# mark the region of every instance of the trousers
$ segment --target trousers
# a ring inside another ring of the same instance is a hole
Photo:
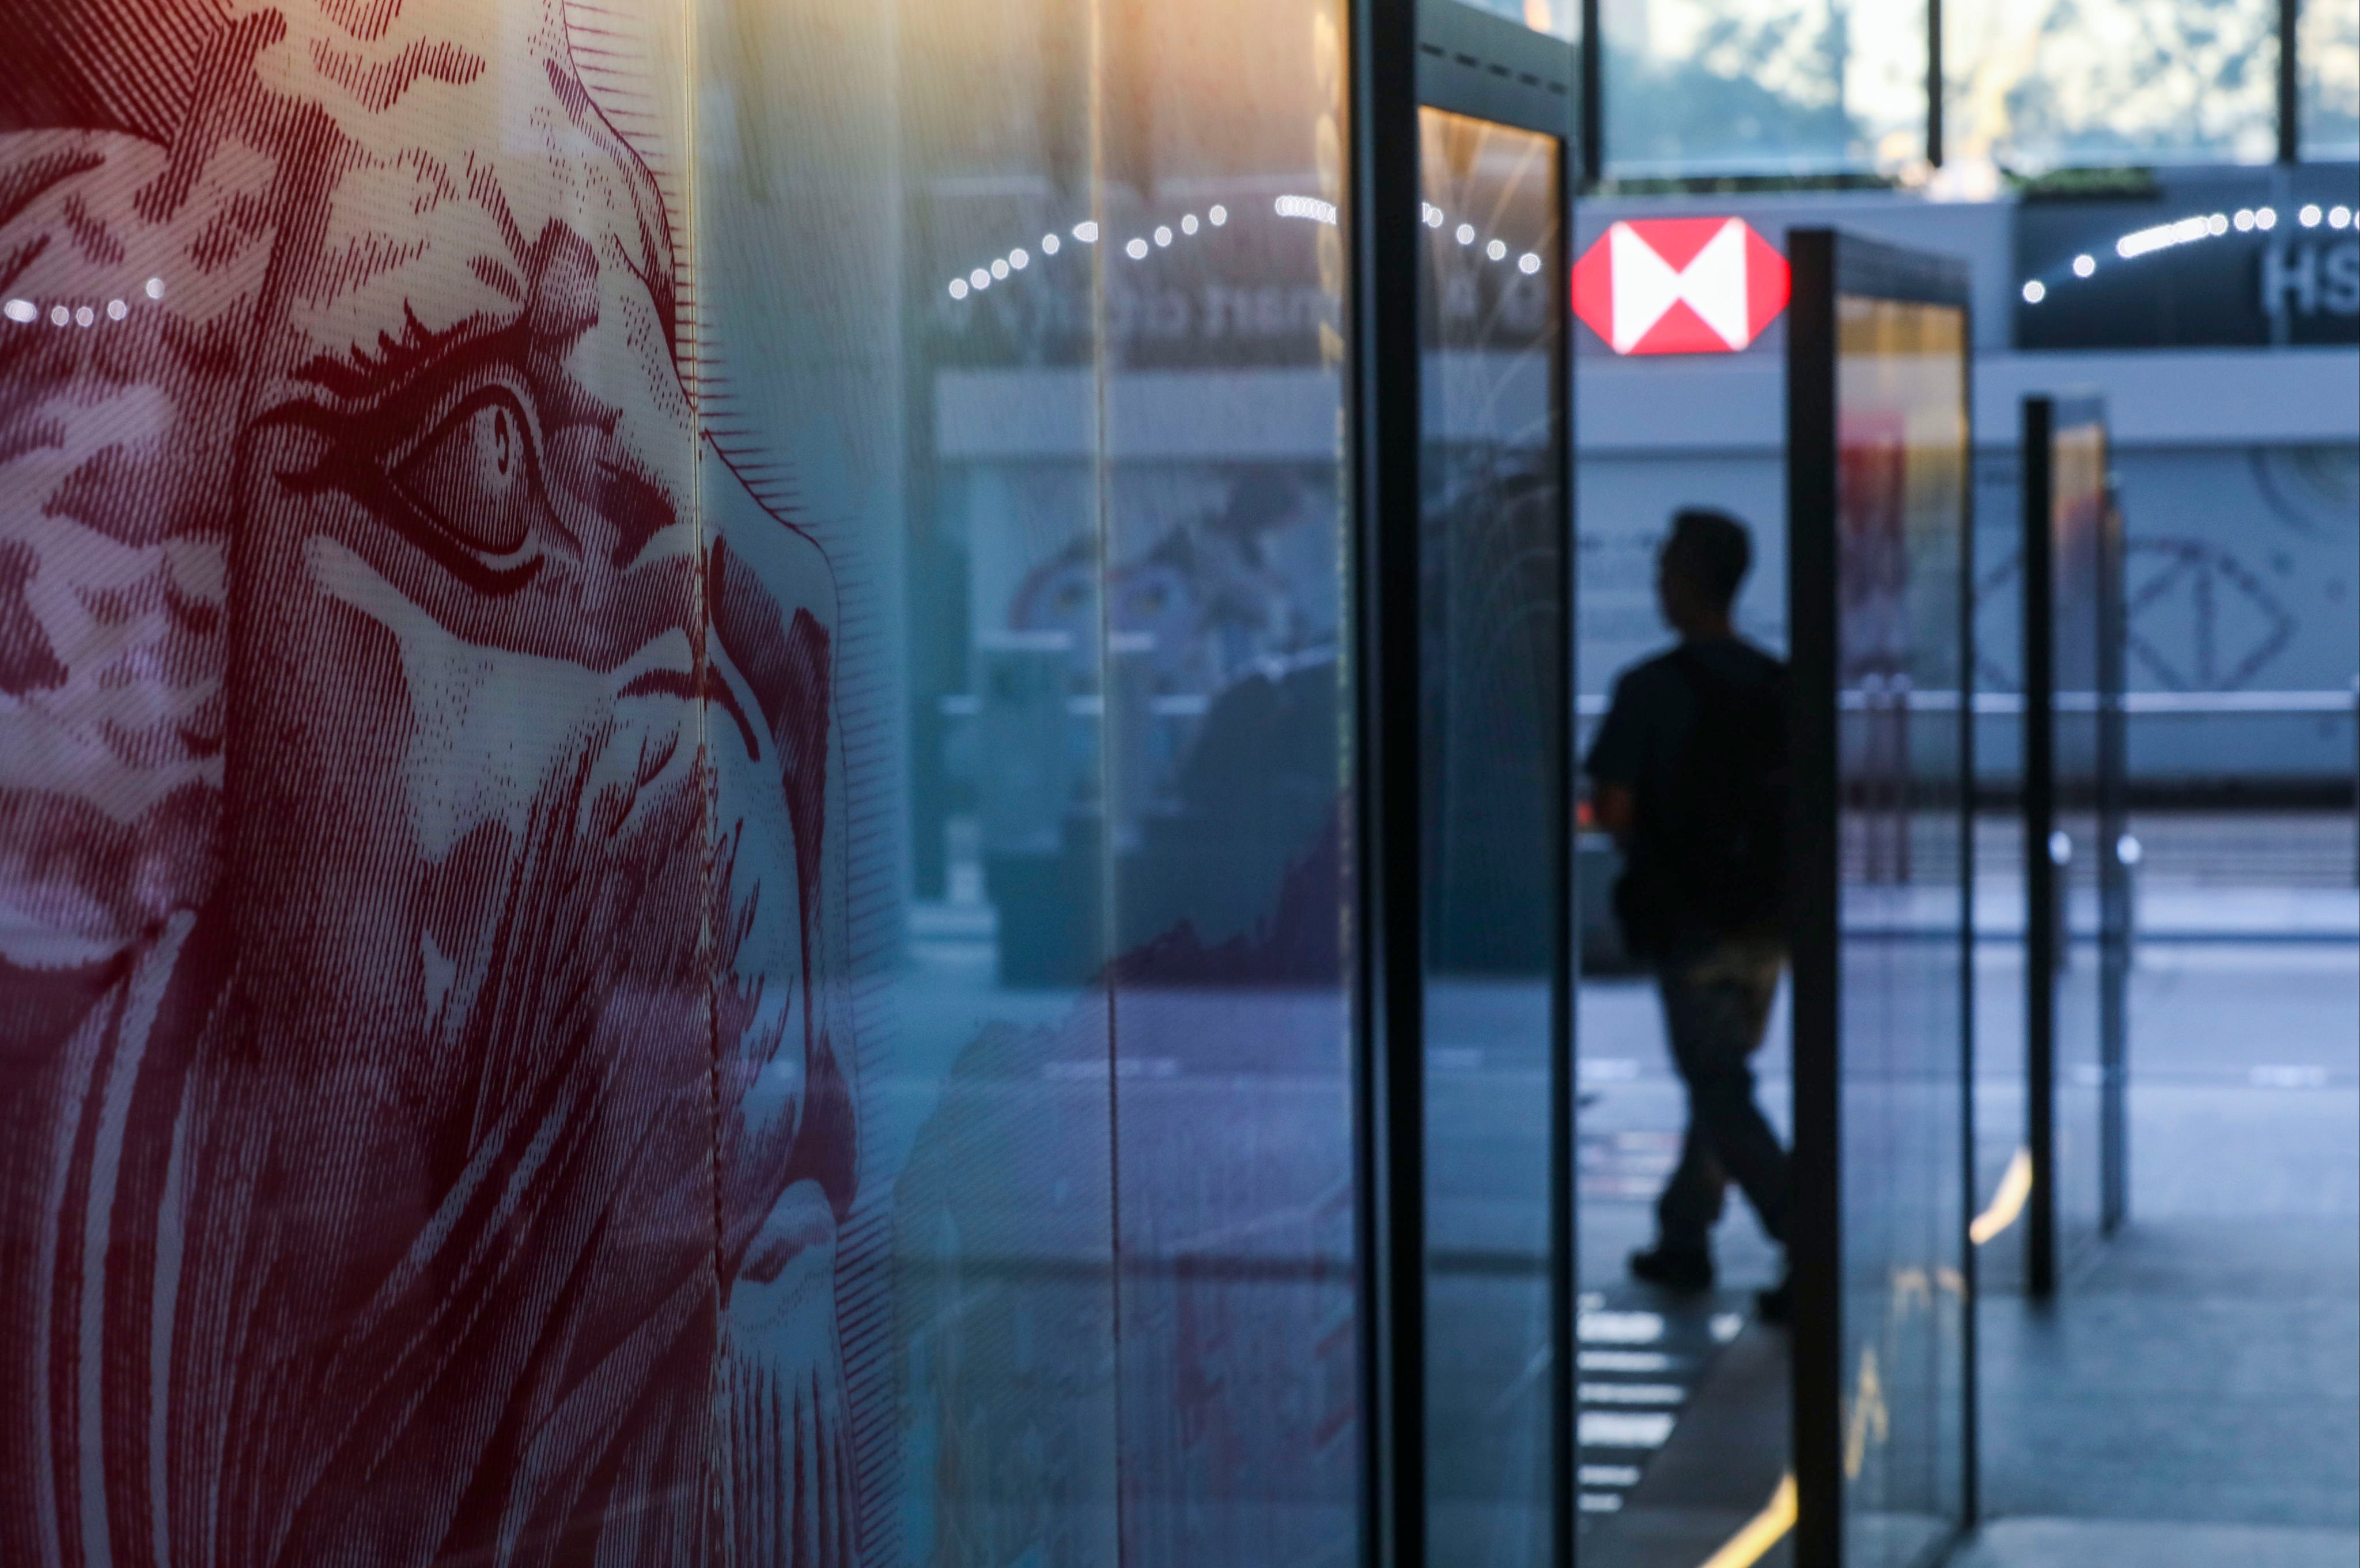
[[[1658,965],[1657,979],[1671,1053],[1688,1093],[1688,1119],[1680,1159],[1657,1203],[1660,1242],[1669,1250],[1705,1250],[1724,1208],[1727,1188],[1733,1179],[1773,1240],[1785,1242],[1790,1182],[1787,1153],[1756,1104],[1752,1055],[1762,1044],[1786,954],[1780,943],[1760,939],[1725,939],[1668,959]]]

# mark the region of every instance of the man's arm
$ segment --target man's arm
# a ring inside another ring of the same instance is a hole
[[[1635,824],[1635,795],[1630,785],[1622,782],[1601,780],[1595,785],[1592,802],[1594,818],[1599,824],[1613,836],[1618,847],[1627,849],[1629,837]]]

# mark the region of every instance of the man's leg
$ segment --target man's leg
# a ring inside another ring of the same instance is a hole
[[[1710,1254],[1710,1234],[1724,1212],[1727,1177],[1714,1155],[1691,1094],[1688,1122],[1678,1162],[1666,1184],[1657,1203],[1659,1245],[1667,1251]]]
[[[1686,1061],[1677,1039],[1695,1009],[1675,995],[1688,983],[1688,964],[1663,968],[1657,976],[1668,1035],[1674,1040],[1672,1053],[1687,1084],[1688,1119],[1680,1157],[1657,1201],[1657,1241],[1653,1248],[1633,1255],[1629,1265],[1635,1278],[1655,1284],[1682,1290],[1709,1290],[1714,1279],[1710,1238],[1724,1210],[1728,1179],[1717,1157],[1694,1083],[1688,1081]]]
[[[1691,1140],[1700,1136],[1716,1165],[1743,1191],[1770,1236],[1783,1242],[1788,1195],[1788,1156],[1755,1103],[1751,1054],[1761,1043],[1780,969],[1775,955],[1732,944],[1664,976],[1662,991],[1673,1054],[1688,1090]]]

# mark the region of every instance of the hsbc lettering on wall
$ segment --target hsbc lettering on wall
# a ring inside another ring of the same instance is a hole
[[[1686,217],[1617,221],[1581,256],[1572,273],[1574,313],[1616,354],[1730,354],[1746,349],[1786,306],[1791,280],[1786,259],[1745,221],[1738,217]]]

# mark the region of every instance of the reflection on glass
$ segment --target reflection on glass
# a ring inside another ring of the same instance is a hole
[[[1421,111],[1423,187],[1428,223],[1421,299],[1424,399],[1421,657],[1429,1192],[1428,1243],[1431,1539],[1437,1562],[1512,1564],[1546,1562],[1553,1508],[1548,1245],[1554,980],[1558,940],[1556,842],[1561,831],[1565,496],[1562,485],[1560,189],[1556,139],[1431,109]]]
[[[913,727],[908,796],[918,888],[906,963],[888,977],[914,1129],[893,1215],[903,1295],[906,1529],[912,1560],[998,1564],[1344,1562],[1356,1551],[1358,1346],[1353,1312],[1343,670],[1342,89],[1339,5],[1295,3],[1109,11],[1094,36],[1079,11],[978,5],[930,16],[905,58],[909,343],[903,360],[914,463],[905,650]]]
[[[2085,404],[2060,403],[2051,446],[2051,747],[2053,817],[2035,829],[2034,845],[2049,864],[2051,995],[2031,997],[2031,1006],[2049,1008],[2050,1125],[2049,1175],[2055,1253],[2035,1276],[2052,1262],[2058,1278],[2065,1277],[2110,1225],[2117,1210],[2108,1171],[2121,1087],[2123,949],[2123,902],[2117,843],[2126,826],[2121,795],[2121,648],[2112,633],[2120,615],[2120,538],[2109,491],[2107,432],[2101,411]]]
[[[10,257],[0,353],[0,1562],[1102,1566],[1356,1563],[1360,1443],[1348,1061],[1346,543],[1342,0],[1104,6],[1045,0],[847,6],[816,0],[424,0],[271,7],[58,0],[2,76],[0,246]],[[57,1421],[14,1421],[32,1388]]]
[[[1867,169],[1897,174],[1923,162],[1925,128],[1926,13],[1922,0],[1884,6],[1846,0],[1626,0],[1603,11],[1605,150],[1608,172],[1626,179],[1729,172],[1802,173]]]
[[[1837,300],[1837,512],[1840,889],[1842,1399],[1847,1563],[1896,1568],[1913,1562],[1957,1521],[1961,1499],[1963,1029],[1961,810],[1961,550],[1966,498],[1965,312],[1955,308],[1839,294]]]
[[[2266,161],[2276,152],[2277,5],[2267,0],[1954,0],[1944,7],[1947,162],[2034,171],[2062,165],[2171,161]]]
[[[2301,156],[2306,159],[2350,159],[2360,157],[2360,4],[2353,0],[2302,0],[2298,36],[2298,66],[2300,73],[2299,123]]]

